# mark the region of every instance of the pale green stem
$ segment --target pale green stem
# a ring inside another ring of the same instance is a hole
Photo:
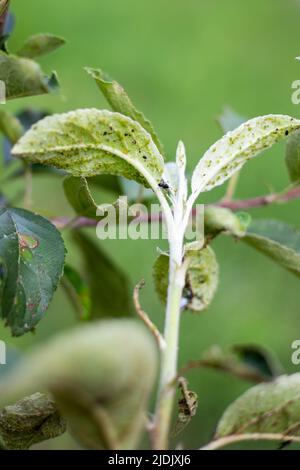
[[[238,184],[240,173],[241,172],[236,172],[229,180],[226,190],[225,197],[224,195],[223,201],[231,201],[233,198]]]
[[[168,449],[171,421],[175,395],[174,380],[177,374],[177,366],[180,319],[180,307],[185,278],[185,267],[182,263],[183,238],[179,236],[180,240],[170,240],[170,259],[168,297],[167,302],[164,337],[166,346],[162,353],[161,372],[155,417],[153,436],[153,446],[156,450],[160,449],[163,450]]]

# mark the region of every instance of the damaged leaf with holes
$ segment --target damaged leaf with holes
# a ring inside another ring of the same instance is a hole
[[[34,329],[40,320],[45,314],[62,274],[65,254],[64,244],[60,234],[50,222],[42,217],[22,209],[10,209],[0,208],[0,247],[1,267],[0,316],[11,330],[13,335],[18,336]]]

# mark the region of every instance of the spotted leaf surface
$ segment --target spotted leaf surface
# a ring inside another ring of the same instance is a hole
[[[13,335],[18,336],[34,329],[40,319],[44,316],[63,270],[65,251],[64,245],[59,232],[49,221],[28,211],[20,209],[9,209],[1,208],[0,214],[0,316],[11,329]]]
[[[216,437],[220,437],[233,434],[241,434],[250,432],[290,434],[299,436],[300,432],[299,415],[300,417],[300,374],[298,373],[289,376],[285,375],[279,377],[272,382],[260,384],[250,389],[229,406],[223,415],[218,425]]]
[[[116,81],[110,78],[106,73],[99,69],[86,68],[87,73],[92,76],[100,90],[106,98],[112,109],[112,110],[120,113],[140,123],[143,128],[150,134],[153,140],[162,154],[164,153],[163,147],[156,133],[152,124],[144,115],[144,114],[137,109],[122,86]]]
[[[192,191],[196,194],[210,190],[217,186],[221,185],[237,171],[241,169],[246,162],[279,141],[296,131],[300,128],[300,120],[284,115],[268,115],[251,119],[234,130],[229,132],[222,138],[210,147],[204,155],[196,167],[192,179]]]
[[[47,164],[67,171],[74,175],[87,177],[102,174],[110,174],[121,175],[153,187],[157,186],[160,181],[164,166],[163,159],[150,136],[139,123],[123,115],[104,110],[90,109],[83,109],[64,114],[51,116],[40,121],[14,146],[13,155],[25,158],[29,161]]]

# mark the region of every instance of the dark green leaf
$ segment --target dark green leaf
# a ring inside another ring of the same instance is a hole
[[[151,123],[141,112],[137,110],[122,86],[117,82],[113,80],[106,74],[102,70],[98,69],[86,68],[87,73],[93,77],[98,87],[106,98],[112,109],[112,110],[120,113],[140,123],[143,128],[150,134],[154,142],[163,156],[164,154],[164,150]]]
[[[132,315],[129,291],[128,279],[125,275],[107,256],[100,248],[100,240],[97,244],[84,234],[78,231],[73,235],[75,241],[81,250],[84,261],[85,273],[91,294],[91,318],[116,317],[122,317]]]
[[[0,413],[0,448],[8,450],[28,450],[32,445],[45,440],[54,438],[62,434],[66,431],[66,422],[60,415],[54,402],[46,395],[40,393],[36,393],[19,401],[16,404],[5,407]]]
[[[300,276],[300,231],[294,227],[281,221],[264,219],[258,219],[251,223],[248,229],[245,237],[240,239],[260,251],[286,269],[292,272],[298,276]]]
[[[43,94],[53,91],[57,88],[58,84],[56,74],[53,73],[50,77],[45,76],[38,64],[30,59],[22,58],[13,55],[9,55],[0,51],[0,79],[5,83],[6,89],[6,98],[7,100]]]
[[[62,284],[69,298],[78,314],[80,320],[87,320],[90,318],[91,310],[91,297],[90,290],[87,284],[80,274],[74,268],[69,265],[65,265],[64,270],[64,276],[62,280]]]
[[[241,345],[236,345],[232,348],[234,352],[238,355],[240,362],[250,367],[255,370],[267,379],[273,379],[278,376],[282,374],[283,370],[276,357],[269,351],[265,348],[257,345],[251,344],[239,344]]]
[[[94,200],[90,191],[87,181],[84,177],[76,177],[70,176],[65,178],[63,183],[64,185],[64,191],[68,201],[74,210],[78,215],[87,217],[92,218],[97,218],[96,214],[97,212],[97,205]]]
[[[0,307],[0,316],[11,329],[13,335],[19,336],[33,329],[45,314],[62,273],[65,253],[64,243],[57,229],[46,219],[23,209],[9,209],[1,208],[0,213],[0,251],[1,263],[0,296],[1,300]]]
[[[300,130],[289,137],[287,142],[285,158],[288,171],[290,178],[291,182],[298,182],[300,179]]]
[[[275,381],[261,384],[255,386],[250,389],[229,406],[223,415],[218,425],[216,434],[216,438],[231,435],[247,433],[274,433],[300,435],[300,374],[298,373],[289,376],[285,375],[278,377]]]
[[[17,55],[28,58],[35,58],[49,53],[55,50],[65,44],[65,40],[63,38],[59,37],[49,34],[38,34],[28,38],[22,48],[18,51]]]

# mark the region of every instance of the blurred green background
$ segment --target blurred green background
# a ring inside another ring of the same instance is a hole
[[[165,145],[169,159],[173,159],[178,139],[186,143],[190,172],[204,151],[221,135],[214,119],[226,104],[247,117],[272,113],[286,113],[300,118],[300,109],[291,103],[291,83],[300,78],[300,63],[294,59],[300,54],[300,0],[253,0],[247,3],[236,0],[156,0],[147,1],[133,0],[87,0],[83,2],[70,0],[12,0],[13,8],[17,18],[16,30],[10,43],[11,50],[19,47],[28,35],[40,32],[49,32],[64,36],[68,41],[65,47],[40,61],[47,71],[57,70],[62,86],[62,94],[18,100],[6,105],[13,111],[29,106],[49,109],[53,112],[69,110],[81,107],[107,107],[93,82],[83,71],[83,66],[101,67],[123,84],[135,102],[151,119]],[[200,315],[183,314],[180,350],[180,365],[199,357],[204,350],[213,344],[225,346],[243,342],[258,343],[275,351],[288,372],[297,372],[298,368],[291,363],[291,342],[300,338],[300,281],[250,248],[224,237],[214,243],[221,267],[219,291],[209,310]],[[224,408],[249,385],[215,372],[192,370],[187,376],[191,388],[199,394],[199,407],[197,415],[179,438],[185,448],[196,448],[208,441]],[[163,323],[163,309],[154,293],[151,272],[156,253],[157,241],[105,241],[100,244],[128,274],[133,285],[143,277],[147,280],[142,295],[143,306],[161,328]],[[283,157],[284,145],[279,145],[247,165],[242,173],[236,197],[245,198],[282,189],[289,183]],[[44,320],[37,327],[37,332],[18,339],[11,339],[7,330],[0,326],[0,338],[25,350],[75,323],[75,316],[64,295],[59,288]],[[37,176],[34,181],[34,209],[40,213],[51,216],[72,214],[63,195],[60,176]],[[299,215],[300,200],[286,205],[252,210],[252,216],[280,218],[300,226]],[[205,201],[217,200],[224,192],[224,187],[205,196]],[[68,242],[69,261],[80,263],[73,247]],[[52,447],[65,447],[67,442],[59,439]]]

